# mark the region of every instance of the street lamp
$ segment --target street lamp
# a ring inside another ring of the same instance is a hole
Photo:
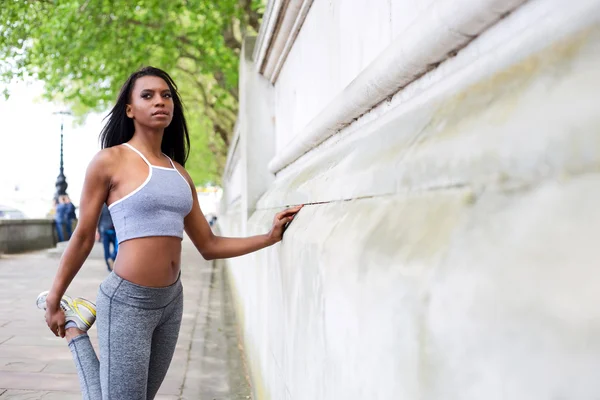
[[[54,198],[57,200],[59,196],[65,195],[67,194],[66,190],[68,186],[64,173],[63,150],[63,139],[64,117],[66,115],[72,115],[72,113],[68,111],[60,111],[52,113],[55,115],[61,115],[60,146],[60,163],[59,174],[55,184],[56,188],[56,192]]]

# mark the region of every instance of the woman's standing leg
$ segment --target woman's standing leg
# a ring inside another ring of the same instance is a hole
[[[156,395],[165,377],[170,365],[175,349],[181,324],[183,312],[183,292],[181,291],[177,298],[165,308],[162,318],[154,332],[152,340],[148,382],[147,400],[152,400]]]
[[[146,399],[149,361],[151,351],[152,333],[162,317],[162,309],[157,309],[137,307],[125,301],[135,301],[136,294],[127,291],[121,283],[125,281],[118,277],[112,272],[103,283],[98,294],[97,304],[98,312],[98,324],[106,329],[99,329],[98,334],[100,350],[100,380],[103,400]]]

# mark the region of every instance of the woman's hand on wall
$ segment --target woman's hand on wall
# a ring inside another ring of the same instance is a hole
[[[282,240],[283,234],[288,225],[294,218],[303,206],[304,205],[300,205],[295,207],[289,208],[275,215],[272,228],[268,234],[269,240],[274,244]]]

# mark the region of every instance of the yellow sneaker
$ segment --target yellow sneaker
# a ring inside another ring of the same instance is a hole
[[[66,323],[71,322],[75,323],[78,329],[85,331],[89,330],[95,321],[96,317],[96,307],[94,303],[84,298],[77,298],[73,299],[65,294],[61,299],[60,304],[60,308],[64,311]],[[46,299],[49,292],[46,291],[39,294],[36,301],[37,307],[46,311]]]

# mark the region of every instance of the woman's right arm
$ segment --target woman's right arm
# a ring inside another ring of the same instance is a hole
[[[64,326],[65,320],[64,315],[59,306],[61,298],[88,256],[94,244],[97,225],[102,206],[107,199],[111,183],[112,171],[114,167],[115,156],[114,149],[106,149],[99,152],[92,160],[87,169],[80,201],[80,212],[78,224],[61,258],[55,278],[46,300],[46,322],[53,333],[57,336],[65,337]]]

